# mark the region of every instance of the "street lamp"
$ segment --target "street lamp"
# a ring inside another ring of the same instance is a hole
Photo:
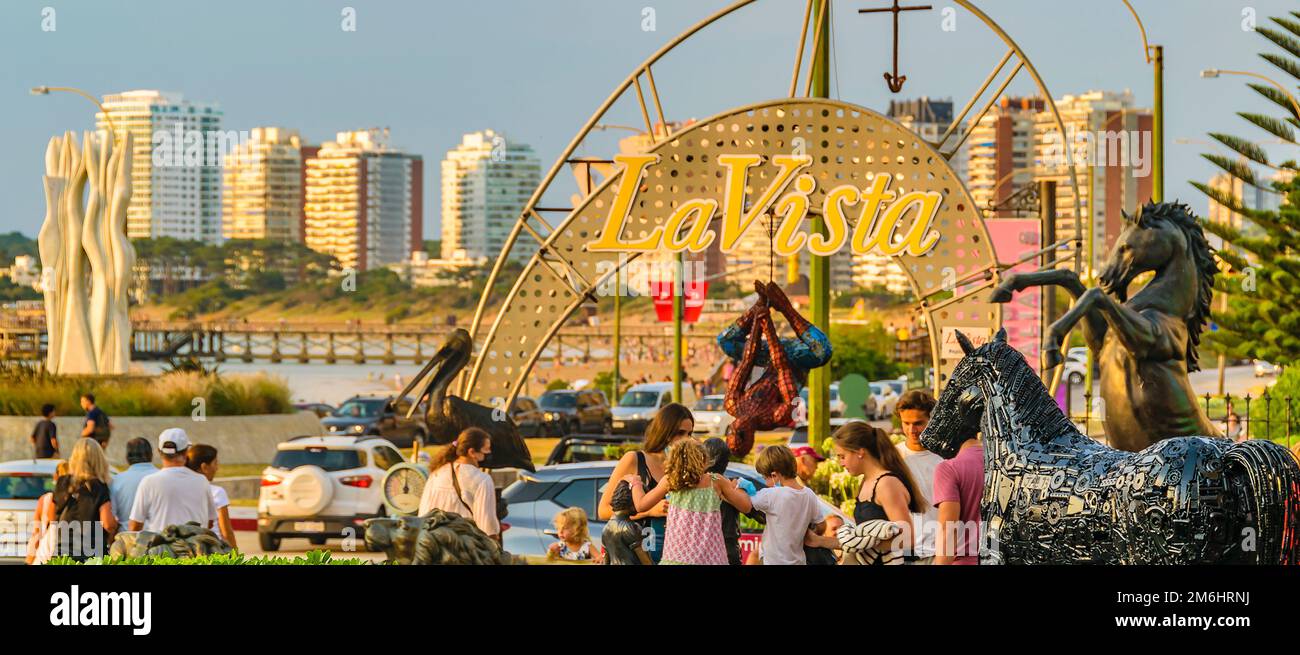
[[[1153,110],[1152,128],[1154,145],[1153,150],[1153,201],[1163,202],[1164,178],[1164,115],[1163,92],[1163,46],[1149,44],[1145,27],[1129,0],[1122,0],[1138,24],[1143,44],[1145,62],[1153,65],[1154,75]]]
[[[97,98],[83,90],[71,87],[60,87],[38,86],[30,89],[31,95],[49,95],[50,92],[55,91],[67,92],[81,95],[96,105],[99,110],[103,115],[108,126],[109,130],[115,141],[117,137],[115,127],[111,117],[108,112]]]
[[[1265,81],[1274,87],[1286,96],[1292,104],[1292,108],[1298,120],[1300,117],[1300,104],[1295,97],[1285,86],[1269,77],[1259,74],[1246,71],[1238,71],[1218,69],[1207,69],[1201,71],[1200,76],[1203,78],[1215,79],[1223,75],[1235,75],[1251,77]]]

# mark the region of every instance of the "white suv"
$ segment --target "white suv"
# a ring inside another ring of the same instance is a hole
[[[404,461],[399,450],[388,440],[375,436],[301,436],[279,444],[273,462],[263,471],[258,504],[258,535],[262,551],[276,551],[283,537],[305,537],[314,545],[323,545],[330,537],[353,537],[363,542],[363,524],[365,519],[385,515],[381,484],[386,470]]]

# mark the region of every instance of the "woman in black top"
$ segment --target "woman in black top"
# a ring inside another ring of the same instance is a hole
[[[679,440],[691,438],[694,424],[693,414],[685,406],[675,403],[671,403],[661,408],[647,427],[644,444],[641,450],[626,453],[619,461],[609,479],[598,505],[597,512],[599,520],[607,521],[613,516],[612,499],[617,483],[625,476],[634,473],[640,477],[645,489],[652,489],[664,475],[664,464],[666,451]],[[649,538],[645,549],[657,565],[661,555],[666,527],[666,502],[651,510],[631,517],[642,525]]]
[[[53,497],[54,515],[60,526],[54,534],[59,540],[57,553],[81,560],[94,556],[104,556],[119,526],[113,513],[109,488],[109,468],[102,449],[97,441],[83,436],[74,447],[68,463],[69,473],[57,479]]]
[[[864,476],[854,511],[854,520],[859,524],[870,520],[885,519],[902,525],[904,529],[891,548],[903,548],[907,558],[911,556],[914,543],[913,535],[916,528],[911,521],[913,514],[924,514],[926,500],[921,496],[901,455],[884,430],[859,422],[853,422],[840,427],[833,436],[837,458],[849,474]],[[884,564],[885,557],[876,561]]]

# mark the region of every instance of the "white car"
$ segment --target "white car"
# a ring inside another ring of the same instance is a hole
[[[0,561],[25,561],[28,543],[34,526],[34,513],[39,497],[54,490],[54,473],[60,459],[28,459],[0,463]]]
[[[624,394],[617,405],[610,409],[612,417],[612,433],[617,434],[643,435],[647,426],[662,407],[672,403],[673,387],[672,382],[651,382],[632,385]],[[696,402],[694,389],[688,384],[682,384],[683,404],[689,408]]]
[[[828,406],[831,417],[843,417],[846,405],[839,395],[839,382],[833,382],[829,385]],[[805,386],[800,390],[800,395],[806,406],[809,402],[810,392],[809,388]]]
[[[1263,360],[1254,360],[1254,373],[1255,377],[1274,376],[1279,375],[1281,367]]]
[[[1064,364],[1063,379],[1067,381],[1070,386],[1083,386],[1086,380],[1088,352],[1086,348],[1081,347],[1069,348]]]
[[[263,472],[258,504],[258,535],[261,549],[268,552],[278,550],[283,537],[304,537],[315,545],[323,545],[330,537],[352,537],[364,543],[364,519],[386,515],[381,485],[385,471],[405,460],[393,443],[381,437],[329,435],[297,437],[279,444],[272,462]]]
[[[701,398],[692,409],[695,420],[693,434],[699,436],[725,436],[728,427],[734,419],[724,409],[724,395],[709,395]]]

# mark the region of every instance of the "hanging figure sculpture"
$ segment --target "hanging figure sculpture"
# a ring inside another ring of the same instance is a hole
[[[1161,439],[1182,436],[1220,436],[1198,402],[1187,373],[1198,370],[1197,353],[1201,333],[1209,316],[1216,265],[1213,253],[1196,218],[1186,205],[1175,203],[1147,203],[1134,218],[1124,213],[1124,226],[1100,274],[1100,287],[1086,288],[1074,271],[1060,269],[1008,275],[991,295],[992,302],[1009,303],[1014,292],[1037,286],[1060,285],[1074,297],[1075,303],[1043,336],[1043,366],[1049,369],[1061,364],[1063,341],[1076,324],[1083,322],[1086,344],[1099,358],[1101,397],[1105,403],[1105,430],[1112,446],[1136,453]],[[1154,271],[1152,280],[1129,299],[1128,287],[1139,274]]]
[[[833,352],[827,335],[798,313],[778,285],[755,280],[755,289],[759,299],[750,309],[716,338],[725,355],[739,362],[729,382],[723,408],[735,419],[727,429],[727,441],[733,455],[742,457],[752,450],[755,431],[794,427],[794,412],[801,388],[806,382],[808,371],[828,364]],[[794,329],[795,338],[778,338],[770,312],[771,308],[780,312]],[[750,384],[751,373],[756,366],[764,369],[759,379]]]
[[[952,372],[920,440],[925,448],[945,458],[954,458],[963,442],[982,434],[984,461],[980,560],[982,564],[1300,564],[1300,466],[1285,448],[1262,438],[1235,443],[1223,438],[1188,436],[1163,439],[1137,453],[1118,451],[1082,434],[1060,410],[1022,354],[1007,343],[1003,329],[991,341],[977,348],[960,331],[955,336],[965,355]]]

